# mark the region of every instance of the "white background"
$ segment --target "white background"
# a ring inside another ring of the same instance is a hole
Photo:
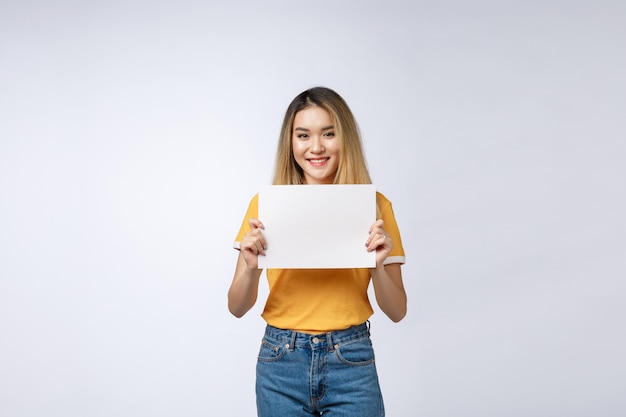
[[[622,1],[250,1],[0,1],[0,414],[4,417],[43,416],[254,416],[254,367],[264,323],[259,316],[267,287],[263,281],[259,303],[242,320],[228,314],[225,299],[237,256],[231,246],[251,196],[270,181],[278,132],[287,104],[300,91],[319,84],[334,88],[347,100],[359,121],[374,183],[393,202],[408,258],[403,270],[409,299],[409,316],[395,325],[377,309],[371,321],[379,373],[389,416],[467,417],[622,416],[626,413],[625,236],[626,4]]]

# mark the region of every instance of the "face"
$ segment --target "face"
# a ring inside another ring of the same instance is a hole
[[[329,113],[323,108],[316,106],[311,106],[296,113],[293,126],[292,140],[293,153],[297,164],[303,169],[306,184],[332,184],[339,165],[339,151],[338,144],[335,134],[335,127]]]

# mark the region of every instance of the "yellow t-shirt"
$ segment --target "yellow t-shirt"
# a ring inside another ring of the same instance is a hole
[[[371,277],[368,268],[356,268],[354,269],[268,269],[266,273],[269,284],[269,294],[262,316],[267,323],[275,327],[309,333],[321,333],[334,330],[340,330],[365,322],[373,313],[367,291]],[[406,262],[399,231],[390,201],[380,193],[377,193],[377,204],[384,222],[384,229],[394,242],[394,247],[383,264]],[[258,217],[258,194],[252,198],[233,247],[239,250],[239,243],[250,229],[248,219]]]

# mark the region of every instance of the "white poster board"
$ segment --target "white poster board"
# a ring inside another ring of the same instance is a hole
[[[367,268],[375,266],[375,252],[367,252],[365,245],[370,227],[376,220],[376,188],[372,184],[360,185],[290,185],[268,186],[260,190],[258,215],[265,228],[263,232],[267,242],[266,256],[259,256],[259,268]]]

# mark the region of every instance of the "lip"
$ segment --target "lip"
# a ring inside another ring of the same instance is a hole
[[[308,158],[307,160],[312,166],[317,167],[321,167],[327,164],[330,159],[330,157],[324,157],[322,158]]]

